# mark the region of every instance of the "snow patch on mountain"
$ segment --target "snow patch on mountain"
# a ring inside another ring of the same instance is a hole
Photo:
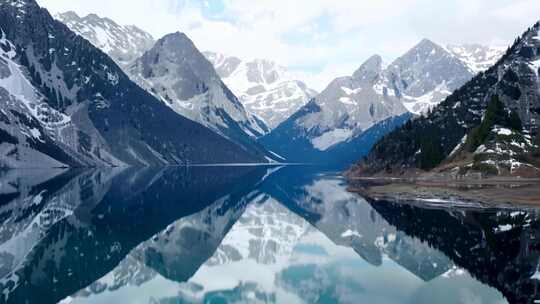
[[[329,131],[320,136],[316,138],[312,139],[313,146],[320,151],[324,151],[335,145],[344,141],[352,136],[352,131],[345,129],[334,129],[336,130]]]
[[[9,46],[9,52],[0,47],[0,87],[6,89],[12,96],[21,101],[34,118],[38,119],[41,123],[47,125],[52,128],[64,126],[70,122],[70,118],[66,115],[55,110],[42,101],[43,98],[36,88],[32,85],[19,65],[13,61],[16,56],[15,47],[10,41],[6,39],[5,34],[1,31],[0,45]]]
[[[66,25],[73,31],[86,39],[106,53],[122,67],[125,67],[141,56],[143,53],[151,48],[155,42],[154,38],[148,33],[133,25],[126,26],[120,25],[108,18],[103,18],[95,14],[90,14],[84,17],[81,17],[72,11],[58,14],[54,17]]]
[[[244,105],[248,111],[260,117],[270,128],[274,128],[289,117],[316,95],[315,91],[309,88],[302,82],[296,79],[286,68],[268,60],[257,59],[250,61],[244,61],[238,58],[212,52],[204,52],[205,56],[214,66],[216,70],[227,86],[231,89]]]
[[[472,73],[476,74],[484,71],[495,64],[503,55],[506,50],[506,47],[491,46],[487,46],[476,44],[464,44],[462,45],[448,45],[447,50],[463,62],[465,63]]]
[[[403,97],[403,103],[409,112],[413,113],[418,115],[426,112],[426,109],[431,109],[435,107],[443,100],[452,93],[447,86],[445,81],[439,85],[432,91],[430,91],[422,96],[416,97],[405,95]]]

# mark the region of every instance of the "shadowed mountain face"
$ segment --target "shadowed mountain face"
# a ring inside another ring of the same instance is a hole
[[[264,157],[258,152],[252,153],[201,125],[181,116],[130,80],[111,58],[84,39],[53,18],[33,0],[0,1],[0,166],[12,168],[45,167],[82,167],[132,165],[142,166],[195,163],[226,163],[265,162]]]
[[[260,301],[268,303],[356,303],[360,301],[383,303],[430,303],[442,299],[447,303],[469,303],[471,299],[486,303],[531,303],[538,295],[538,263],[540,256],[537,233],[540,221],[537,210],[477,209],[454,206],[448,208],[405,205],[394,202],[371,201],[347,192],[345,181],[333,174],[323,173],[320,168],[206,167],[201,168],[105,170],[81,171],[7,171],[0,174],[0,286],[3,302],[12,303],[107,303],[120,300],[131,303],[208,303],[214,301],[253,303]],[[397,287],[388,293],[388,285]]]

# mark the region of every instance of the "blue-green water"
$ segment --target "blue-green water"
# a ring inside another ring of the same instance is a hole
[[[533,303],[540,298],[540,211],[533,209],[517,210],[455,206],[429,206],[386,201],[374,201],[346,191],[347,184],[339,175],[305,167],[199,167],[201,168],[121,169],[83,171],[12,171],[0,173],[0,275],[1,303],[281,303]]]

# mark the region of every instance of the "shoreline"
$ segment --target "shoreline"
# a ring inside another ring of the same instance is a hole
[[[404,178],[388,177],[352,177],[348,176],[347,180],[349,184],[348,190],[375,200],[384,200],[403,201],[443,205],[459,204],[464,205],[469,204],[473,206],[478,203],[489,206],[503,205],[517,207],[540,207],[540,178],[526,178],[501,177],[484,179],[459,180],[449,179]]]

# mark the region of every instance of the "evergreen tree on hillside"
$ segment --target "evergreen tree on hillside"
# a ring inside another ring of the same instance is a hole
[[[444,160],[445,156],[439,140],[435,137],[436,138],[430,138],[424,139],[421,143],[420,153],[418,161],[419,163],[419,167],[424,170],[429,170],[434,168]]]
[[[487,107],[482,123],[477,127],[472,130],[468,137],[467,142],[468,151],[472,153],[484,142],[495,125],[506,127],[518,132],[522,131],[522,123],[516,111],[507,111],[503,102],[501,102],[498,95],[494,95]]]

